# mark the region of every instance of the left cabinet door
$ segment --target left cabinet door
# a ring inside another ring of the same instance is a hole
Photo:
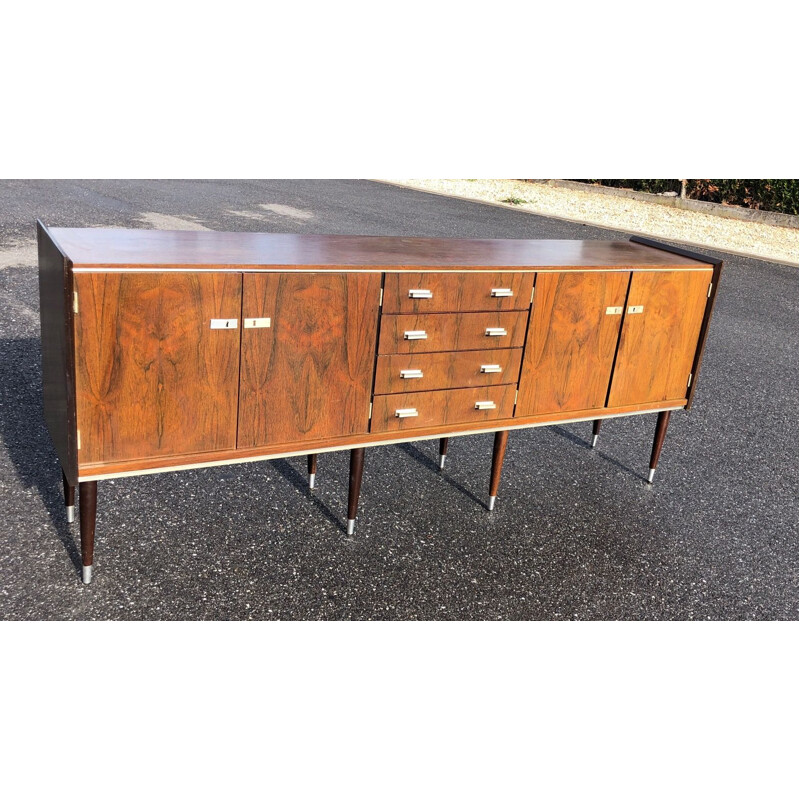
[[[77,417],[80,434],[79,463],[111,462],[163,455],[198,453],[236,447],[242,273],[163,273],[79,273],[74,276],[79,308],[75,316],[76,348]]]
[[[238,447],[243,448],[326,439],[368,432],[373,373],[375,365],[381,277],[379,273],[250,273],[244,275],[242,354]]]

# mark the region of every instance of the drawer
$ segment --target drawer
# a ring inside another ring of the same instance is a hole
[[[508,349],[431,353],[380,355],[377,360],[374,394],[384,394],[454,388],[488,386],[518,382],[522,348]]]
[[[528,311],[511,312],[399,315],[382,314],[379,347],[379,354],[407,353],[523,347],[528,315]]]
[[[398,431],[452,424],[487,421],[512,417],[516,390],[515,384],[480,388],[469,388],[387,395],[376,395],[373,399],[373,406],[371,432]]]
[[[387,273],[385,277],[383,307],[385,313],[421,313],[455,311],[491,311],[524,310],[530,307],[534,273],[405,273]]]

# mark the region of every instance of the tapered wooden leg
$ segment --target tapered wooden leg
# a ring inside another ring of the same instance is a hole
[[[68,480],[62,469],[62,476],[66,510],[66,514],[68,523],[74,522],[75,514],[75,487],[69,484]]]
[[[593,450],[596,447],[599,436],[601,425],[602,420],[598,420],[593,421],[592,438],[592,442],[591,446]]]
[[[79,491],[80,523],[82,562],[82,577],[83,583],[87,584],[91,583],[92,573],[97,499],[97,481],[91,481],[80,484]]]
[[[440,470],[443,469],[445,461],[448,448],[449,441],[449,437],[444,437],[439,440],[439,466]]]
[[[652,451],[651,453],[650,466],[648,477],[648,482],[652,484],[655,471],[657,466],[672,411],[661,411],[658,415]]]
[[[350,451],[350,465],[349,486],[348,509],[347,534],[352,535],[354,531],[354,527],[357,510],[363,472],[365,448],[355,448]]]
[[[499,431],[495,433],[492,461],[490,484],[489,511],[493,510],[494,508],[497,495],[509,431]]]
[[[317,454],[310,454],[307,456],[307,460],[309,479],[309,489],[313,489],[315,485],[315,479],[317,468]]]

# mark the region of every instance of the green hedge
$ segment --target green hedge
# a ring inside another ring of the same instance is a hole
[[[798,181],[786,179],[686,179],[686,198],[707,201],[756,209],[798,215]],[[681,193],[681,180],[658,179],[575,179],[582,182],[629,189],[658,194],[666,192]]]

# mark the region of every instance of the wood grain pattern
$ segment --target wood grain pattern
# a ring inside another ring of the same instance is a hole
[[[427,313],[457,311],[494,311],[527,310],[530,306],[534,273],[409,273],[387,273],[384,284],[383,313]],[[410,290],[426,289],[432,293],[430,298],[415,299],[409,296]],[[494,297],[491,291],[500,289],[513,292],[511,297]]]
[[[383,314],[381,318],[379,353],[384,354],[510,348],[523,346],[528,315],[526,311],[495,312],[401,315]],[[427,339],[405,339],[405,331],[425,330]],[[486,328],[504,328],[507,333],[503,336],[486,336]]]
[[[509,430],[497,431],[494,438],[489,493],[490,497],[497,497],[501,475],[509,433]]]
[[[243,317],[270,317],[271,327],[245,329],[243,335],[238,447],[255,447],[267,444],[329,438],[367,431],[379,312],[380,276],[376,274],[314,274],[266,273],[244,275]]]
[[[97,481],[89,481],[81,484],[79,490],[79,524],[81,545],[82,565],[86,567],[93,565],[97,500]]]
[[[79,267],[118,267],[135,269],[150,265],[166,268],[172,266],[239,270],[243,267],[311,268],[317,271],[350,268],[380,271],[384,268],[406,271],[447,268],[470,270],[549,269],[658,268],[697,268],[698,260],[630,242],[615,240],[536,240],[399,237],[162,230],[82,228],[53,228],[51,232],[67,256]]]
[[[633,273],[626,306],[644,306],[643,313],[631,315],[626,307],[608,402],[609,406],[682,399],[687,397],[689,376],[698,347],[699,336],[707,301],[707,292],[712,273],[710,268],[701,272]]]
[[[76,315],[77,413],[81,437],[80,462],[109,462],[162,455],[196,453],[235,447],[240,329],[211,330],[211,318],[239,318],[241,303],[241,274],[152,273],[123,275],[117,274],[80,274],[76,278],[80,312]]]
[[[69,261],[53,240],[45,226],[37,220],[41,347],[44,418],[55,450],[66,478],[73,485],[78,482],[77,431],[75,393],[75,374],[73,313],[72,308],[73,279]]]
[[[492,387],[460,389],[375,396],[373,403],[373,410],[371,432],[398,431],[456,423],[471,422],[476,423],[512,417],[516,387],[512,384]],[[403,408],[416,408],[418,416],[402,418],[396,416],[396,410]],[[493,401],[497,408],[485,410],[475,409],[476,401]]]
[[[626,273],[555,273],[539,275],[521,372],[516,416],[526,416],[558,411],[578,410],[602,406],[607,395],[622,316],[606,314],[607,307],[624,307],[630,274]]]
[[[287,453],[302,455],[312,452],[326,452],[397,441],[413,440],[496,430],[498,426],[516,429],[569,421],[591,421],[597,418],[654,412],[667,408],[680,408],[686,405],[685,399],[668,403],[647,403],[618,408],[600,408],[577,412],[560,412],[530,417],[440,424],[406,431],[371,432],[322,440],[300,442],[290,448],[283,444],[276,444],[254,448],[210,452],[199,457],[195,455],[182,455],[146,458],[113,464],[81,464],[79,468],[80,481],[127,473],[135,473],[149,470],[164,471],[225,463],[233,463],[280,457]],[[422,396],[430,393],[416,393]]]
[[[522,348],[488,350],[385,355],[380,355],[377,360],[374,394],[385,394],[453,388],[465,388],[475,386],[487,386],[518,382],[522,353]],[[418,370],[422,372],[422,377],[407,378],[401,377],[401,370]],[[498,366],[501,371],[483,373],[480,368],[484,365]]]

